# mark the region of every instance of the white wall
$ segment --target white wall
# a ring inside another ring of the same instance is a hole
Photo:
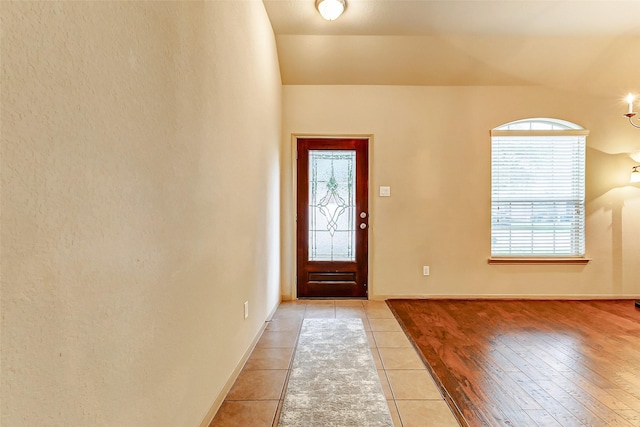
[[[287,86],[283,90],[283,247],[284,261],[283,296],[288,299],[296,294],[293,283],[295,253],[293,219],[293,163],[291,135],[297,133],[325,135],[374,134],[370,153],[370,298],[381,298],[393,296],[444,297],[631,297],[640,295],[640,187],[627,184],[632,165],[636,164],[628,154],[640,150],[640,131],[631,127],[621,115],[627,110],[620,93],[612,90],[610,98],[545,87],[472,87],[342,86]],[[523,266],[487,265],[490,249],[490,130],[506,122],[529,117],[552,117],[574,122],[592,131],[587,140],[587,176],[586,249],[591,262],[585,266],[549,265]],[[382,185],[391,186],[391,198],[379,198],[377,188]],[[422,276],[422,265],[431,266],[431,276]]]
[[[194,426],[200,423],[279,300],[279,235],[281,88],[274,37],[261,0],[197,2],[2,2],[2,180],[2,277],[2,426]],[[250,318],[243,321],[243,301],[250,300]]]

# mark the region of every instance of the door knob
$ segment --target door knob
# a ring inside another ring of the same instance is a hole
[[[364,229],[368,226],[364,223],[361,223],[360,225],[360,229]]]
[[[365,212],[361,212],[360,214],[360,218],[362,218],[363,219],[367,217],[367,214]]]

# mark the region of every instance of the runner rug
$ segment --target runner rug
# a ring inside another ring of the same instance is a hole
[[[380,382],[361,319],[305,319],[302,326],[286,391],[278,427],[363,427],[393,427],[389,409]]]

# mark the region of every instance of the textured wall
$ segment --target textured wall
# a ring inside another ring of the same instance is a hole
[[[2,426],[194,426],[200,422],[279,299],[279,186],[281,90],[273,33],[260,0],[201,2],[2,2],[2,149],[1,153],[2,223],[1,245],[2,301]],[[243,301],[250,300],[250,319],[243,320]]]
[[[631,166],[637,164],[628,154],[640,150],[640,131],[631,127],[622,116],[626,108],[619,96],[625,89],[611,89],[609,98],[542,87],[410,87],[388,86],[285,86],[283,92],[283,137],[287,153],[283,154],[283,194],[284,296],[293,295],[293,264],[286,261],[294,258],[292,190],[293,160],[290,141],[292,133],[330,134],[374,134],[370,155],[370,291],[373,298],[388,296],[525,297],[631,297],[640,295],[640,187],[628,184]],[[490,254],[490,130],[502,124],[527,117],[554,117],[576,123],[592,131],[587,139],[586,216],[586,251],[592,261],[586,266],[549,265],[525,266],[487,265]],[[380,185],[391,186],[391,197],[378,197]],[[431,276],[422,276],[422,265],[431,265]]]

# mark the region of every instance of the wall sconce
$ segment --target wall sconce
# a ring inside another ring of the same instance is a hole
[[[336,20],[344,12],[346,5],[346,0],[317,0],[316,3],[317,8],[322,17],[327,20],[330,21]]]
[[[634,118],[637,114],[637,113],[633,111],[633,103],[635,98],[634,98],[633,94],[629,93],[626,98],[626,102],[628,103],[628,112],[624,116],[628,118],[631,125],[637,128],[640,128],[640,125],[634,123]],[[636,119],[637,122],[640,123],[640,120]]]
[[[630,177],[630,183],[640,183],[640,169],[639,171],[640,165],[638,165],[632,167],[632,171]]]

